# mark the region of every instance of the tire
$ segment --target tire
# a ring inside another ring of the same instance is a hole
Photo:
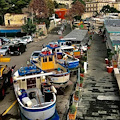
[[[6,51],[5,56],[8,55],[8,51],[7,53]]]
[[[19,52],[19,55],[21,55],[21,52]]]

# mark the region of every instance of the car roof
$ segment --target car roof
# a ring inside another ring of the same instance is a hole
[[[34,51],[31,53],[37,53],[42,51]]]

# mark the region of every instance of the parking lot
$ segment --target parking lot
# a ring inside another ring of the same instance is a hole
[[[27,51],[23,53],[19,56],[15,56],[15,55],[12,56],[8,54],[8,55],[4,57],[9,57],[11,58],[10,62],[6,63],[0,63],[3,65],[7,65],[6,64],[10,67],[13,67],[11,66],[16,65],[15,70],[15,71],[21,67],[22,66],[26,66],[27,60],[29,60],[31,55],[33,51],[37,50],[41,50],[42,48],[42,44],[46,44],[51,41],[55,41],[58,40],[61,35],[58,35],[56,32],[56,35],[54,31],[57,31],[60,27],[59,25],[57,28],[53,29],[53,30],[50,35],[49,33],[48,35],[45,39],[41,40],[35,39],[33,40],[35,41],[28,44],[27,45]],[[16,99],[14,93],[12,85],[11,87],[7,89],[5,98],[3,99],[5,100],[1,100],[0,103],[0,114],[2,115],[6,109],[8,109]],[[20,119],[20,117],[18,113],[18,106],[16,103],[13,107],[4,117],[0,118],[0,119],[5,120],[9,120],[11,117],[11,120],[17,119],[18,120]],[[67,26],[67,29],[64,31],[63,36],[64,36],[69,33],[71,29],[70,30],[70,26]],[[55,34],[52,34],[53,33]]]

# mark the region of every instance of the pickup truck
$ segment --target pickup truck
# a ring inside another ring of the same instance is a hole
[[[24,52],[27,51],[27,48],[25,44],[23,43],[18,43],[16,44],[10,45],[9,48],[9,53],[10,55],[17,54],[15,55],[20,55]]]

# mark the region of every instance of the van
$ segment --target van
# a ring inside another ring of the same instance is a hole
[[[17,54],[15,55],[20,55],[24,52],[27,51],[27,48],[25,44],[23,43],[17,43],[19,44],[14,44],[9,46],[9,51],[10,55]]]

